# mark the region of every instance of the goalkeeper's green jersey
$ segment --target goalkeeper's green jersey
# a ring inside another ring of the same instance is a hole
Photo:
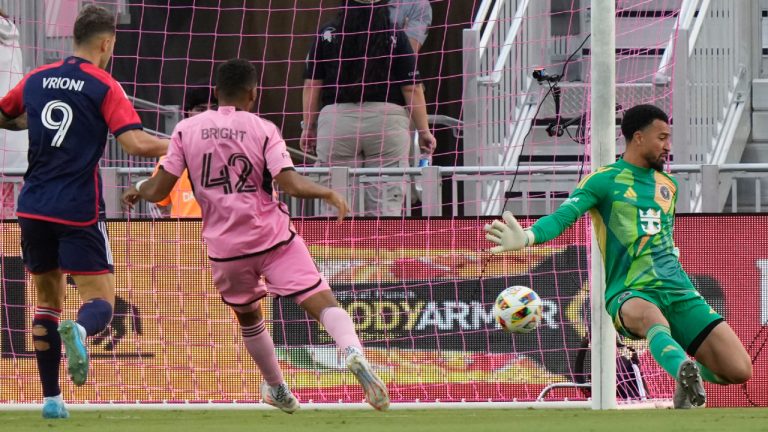
[[[531,227],[537,244],[548,241],[558,236],[575,222],[580,216],[589,210],[604,262],[606,274],[606,299],[610,299],[621,292],[630,289],[640,290],[657,288],[674,289],[693,289],[693,285],[679,263],[677,250],[673,242],[674,213],[677,196],[677,183],[671,176],[653,169],[638,167],[621,159],[614,163],[606,166],[584,178],[566,201],[551,215],[541,218]]]

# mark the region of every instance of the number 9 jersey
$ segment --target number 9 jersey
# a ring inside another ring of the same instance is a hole
[[[17,216],[76,226],[92,225],[104,216],[104,204],[98,164],[104,152],[108,131],[117,136],[129,130],[142,128],[139,117],[119,84],[106,72],[84,59],[72,56],[62,61],[37,68],[24,77],[0,102],[0,111],[8,118],[15,118],[27,111],[29,140],[28,167],[19,197]]]

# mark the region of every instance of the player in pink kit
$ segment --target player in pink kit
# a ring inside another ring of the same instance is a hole
[[[255,68],[243,59],[232,59],[220,66],[217,72],[216,94],[220,107],[181,121],[174,130],[166,159],[155,177],[141,181],[124,193],[123,201],[130,206],[140,198],[156,202],[167,196],[184,169],[188,169],[195,196],[202,209],[203,237],[207,245],[215,282],[225,303],[233,309],[241,327],[244,343],[265,378],[261,388],[263,401],[291,414],[299,408],[299,403],[285,383],[275,353],[273,341],[266,329],[259,301],[268,293],[292,299],[323,325],[345,355],[347,366],[363,387],[368,403],[378,410],[386,410],[390,404],[387,389],[365,358],[351,318],[338,304],[328,284],[317,269],[302,238],[293,231],[286,206],[272,196],[273,179],[285,193],[298,198],[320,198],[338,209],[340,221],[348,211],[346,202],[339,194],[308,179],[295,171],[284,141],[275,125],[249,112],[257,97],[257,76]],[[266,280],[266,286],[261,280],[262,274]]]

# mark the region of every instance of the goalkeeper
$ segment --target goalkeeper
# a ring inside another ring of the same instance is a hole
[[[510,212],[503,213],[504,222],[497,221],[485,226],[486,238],[498,245],[490,249],[494,253],[517,250],[556,238],[586,212],[590,213],[604,262],[606,275],[606,307],[618,332],[632,339],[647,339],[651,353],[660,366],[677,381],[673,401],[675,408],[688,408],[705,404],[705,393],[702,380],[722,385],[744,383],[752,376],[752,367],[750,358],[734,331],[706,302],[695,288],[681,266],[673,240],[674,213],[677,196],[677,181],[663,171],[665,161],[670,151],[670,129],[667,115],[657,107],[650,105],[638,105],[626,111],[620,128],[626,140],[626,151],[621,159],[585,177],[566,201],[552,214],[541,219],[524,231]],[[691,361],[685,353],[694,357],[697,361]]]

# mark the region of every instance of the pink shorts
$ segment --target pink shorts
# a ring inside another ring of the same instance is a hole
[[[252,311],[258,308],[258,301],[268,294],[290,298],[298,304],[320,291],[330,290],[330,287],[316,266],[303,239],[297,234],[291,242],[268,252],[251,257],[231,261],[211,262],[213,278],[224,302],[240,311]]]

